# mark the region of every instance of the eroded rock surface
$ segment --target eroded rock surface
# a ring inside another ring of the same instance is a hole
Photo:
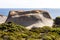
[[[27,28],[31,29],[33,27],[37,27],[50,26],[50,28],[53,24],[53,21],[48,12],[40,10],[36,10],[26,11],[20,10],[18,11],[10,11],[7,19],[6,22],[14,22],[14,23],[23,25]]]
[[[5,22],[7,18],[6,16],[0,15],[0,24],[5,23]]]

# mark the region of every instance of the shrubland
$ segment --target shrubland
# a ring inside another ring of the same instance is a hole
[[[60,40],[60,25],[57,26],[55,25],[52,27],[45,26],[41,28],[33,28],[29,30],[24,27],[25,26],[19,25],[18,25],[12,22],[10,22],[6,23],[0,24],[0,40]],[[55,20],[55,22],[56,22],[56,21]],[[58,28],[58,26],[59,26],[59,27]]]

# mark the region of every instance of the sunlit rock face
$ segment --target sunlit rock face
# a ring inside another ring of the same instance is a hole
[[[6,22],[13,22],[17,24],[23,25],[24,26],[28,29],[31,29],[33,27],[37,27],[50,26],[50,28],[53,24],[53,21],[50,16],[48,12],[40,10],[36,10],[26,11],[21,10],[19,11],[10,11],[7,19]]]
[[[0,24],[5,23],[5,22],[7,18],[6,16],[0,15]]]

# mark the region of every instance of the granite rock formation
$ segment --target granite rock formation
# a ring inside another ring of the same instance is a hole
[[[5,23],[5,22],[7,18],[6,16],[0,15],[0,24]]]
[[[53,21],[51,17],[48,12],[40,10],[33,10],[29,11],[17,10],[18,11],[14,10],[16,11],[10,11],[7,19],[6,22],[13,22],[17,24],[23,25],[24,26],[28,29],[31,29],[33,27],[37,27],[50,26],[50,28],[53,24]]]

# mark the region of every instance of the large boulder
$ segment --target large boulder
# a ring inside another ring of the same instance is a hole
[[[0,24],[5,23],[5,22],[7,18],[6,16],[0,15]]]
[[[48,12],[40,10],[33,10],[29,11],[17,10],[18,11],[14,10],[16,11],[10,11],[7,19],[6,22],[14,22],[14,23],[22,25],[29,29],[31,29],[33,27],[37,27],[50,26],[50,28],[53,24],[53,21]]]

